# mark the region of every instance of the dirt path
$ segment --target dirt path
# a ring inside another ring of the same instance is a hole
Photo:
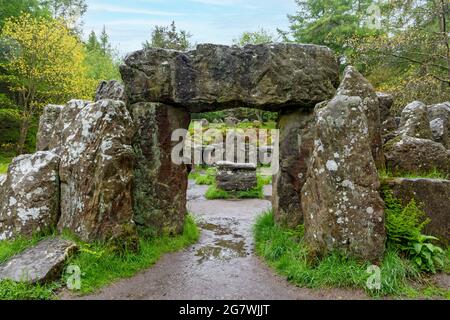
[[[200,219],[202,232],[201,238],[197,244],[181,252],[166,255],[150,269],[142,272],[130,279],[122,280],[106,288],[94,295],[83,297],[83,299],[356,299],[367,298],[362,291],[332,289],[328,290],[313,290],[298,288],[290,284],[284,279],[278,276],[257,258],[253,252],[252,234],[251,229],[257,215],[270,208],[270,202],[265,200],[221,201],[223,200],[207,201],[198,196],[199,189],[191,185],[189,198],[188,209]]]

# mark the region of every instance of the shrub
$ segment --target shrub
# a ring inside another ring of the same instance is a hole
[[[417,205],[413,198],[404,208],[401,204],[399,200],[394,197],[391,190],[386,187],[383,191],[383,195],[386,206],[386,227],[387,231],[388,245],[395,249],[405,254],[420,270],[434,273],[438,270],[442,269],[444,265],[444,251],[439,247],[431,242],[438,239],[434,237],[423,235],[422,231],[424,227],[430,220],[424,218],[425,214]]]

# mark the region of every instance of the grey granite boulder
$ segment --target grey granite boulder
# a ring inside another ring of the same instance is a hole
[[[406,106],[402,111],[399,132],[401,135],[405,135],[416,138],[425,139],[431,139],[432,135],[430,127],[430,121],[428,115],[428,111],[426,105],[419,101],[414,101]]]
[[[256,165],[251,163],[236,163],[225,161],[219,161],[217,164],[218,171],[216,177],[217,188],[227,191],[244,191],[249,190],[255,188],[257,184]]]
[[[403,136],[399,136],[389,141],[384,145],[387,167],[392,171],[398,174],[411,173],[416,173],[420,174],[427,173],[435,169],[445,173],[450,173],[450,153],[442,144],[428,139],[424,139],[416,138],[405,135]]]
[[[448,149],[450,149],[450,102],[434,105],[428,107],[428,113],[432,135],[433,140],[442,144]]]
[[[9,167],[7,175],[0,179],[0,240],[13,238],[19,235],[30,236],[34,233],[40,231],[45,231],[56,227],[59,215],[59,177],[58,173],[60,162],[60,157],[52,152],[44,151],[46,152],[38,152],[32,155],[22,155],[13,159]]]
[[[18,282],[36,283],[43,284],[51,281],[60,279],[63,269],[65,261],[78,249],[77,245],[73,242],[56,237],[56,238],[47,239],[13,257],[6,262],[0,265],[0,280],[12,280]]]

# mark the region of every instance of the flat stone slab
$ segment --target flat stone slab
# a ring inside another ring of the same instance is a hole
[[[13,257],[8,261],[0,266],[0,280],[12,280],[17,282],[40,283],[45,283],[57,279],[61,274],[65,261],[78,249],[77,245],[73,242],[59,238],[53,238],[41,241],[35,246]]]
[[[187,107],[191,112],[202,112],[239,107],[253,107],[273,111],[277,111],[294,106],[300,106],[312,108],[319,102],[330,99],[334,94],[339,83],[339,67],[334,53],[327,47],[299,44],[279,44],[248,45],[243,47],[208,44],[198,45],[196,49],[188,52],[182,52],[153,48],[137,51],[127,56],[120,69],[130,104],[141,102],[159,102],[170,105]]]
[[[220,170],[243,170],[256,171],[257,167],[256,164],[252,163],[236,163],[228,161],[220,161],[216,163],[219,169]]]

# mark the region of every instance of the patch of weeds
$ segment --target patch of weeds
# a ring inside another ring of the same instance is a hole
[[[61,287],[60,283],[55,282],[51,284],[47,285],[20,283],[9,280],[0,281],[0,300],[51,300],[55,299],[54,291]]]
[[[79,246],[79,252],[68,260],[66,265],[77,265],[81,271],[81,290],[73,292],[81,295],[90,293],[119,279],[132,277],[139,271],[151,267],[163,254],[177,251],[198,241],[200,232],[193,217],[189,215],[186,220],[182,234],[174,237],[166,236],[140,239],[140,252],[118,252],[108,244],[100,243],[86,244],[67,232],[63,233],[62,237],[76,242]],[[19,283],[11,281],[0,281],[0,299],[10,300],[15,299],[36,299],[43,300],[54,299],[56,290],[62,287],[70,275],[64,274],[61,280],[44,285]],[[19,253],[46,238],[45,235],[37,235],[30,239],[20,238],[13,241],[0,241],[0,263]]]
[[[445,262],[445,257],[444,250],[432,242],[439,239],[425,235],[421,233],[426,224],[430,223],[430,219],[425,219],[425,214],[413,198],[404,208],[398,199],[393,196],[392,191],[386,187],[381,191],[385,202],[386,208],[385,212],[386,216],[386,227],[388,244],[409,258],[415,264],[417,268],[425,272],[430,272],[435,273],[444,268]]]
[[[427,172],[411,172],[393,171],[389,169],[383,169],[379,171],[379,175],[380,179],[385,180],[387,180],[400,177],[403,178],[418,179],[416,178],[435,179],[441,179],[445,180],[449,178],[448,174],[445,173],[436,168],[433,169]]]
[[[182,234],[174,237],[164,236],[140,240],[140,251],[137,253],[133,252],[129,252],[119,255],[111,250],[105,245],[97,243],[89,244],[78,242],[80,249],[79,254],[71,258],[68,264],[79,266],[82,273],[81,282],[81,288],[77,293],[82,295],[90,293],[119,279],[132,277],[139,271],[151,267],[163,254],[177,251],[198,241],[200,233],[195,222],[193,217],[189,215],[186,219],[184,229]],[[65,279],[69,275],[64,275]]]
[[[367,270],[370,264],[361,262],[338,252],[331,253],[313,265],[308,258],[308,251],[303,239],[303,227],[293,230],[283,228],[275,224],[272,212],[267,212],[259,217],[254,227],[254,233],[256,253],[265,259],[269,265],[295,285],[303,287],[316,288],[336,287],[341,288],[359,288],[365,290],[371,297],[379,297],[388,295],[403,296],[418,295],[422,293],[410,287],[409,282],[413,280],[420,280],[420,272],[413,262],[404,256],[392,246],[388,246],[383,260],[379,265],[381,272],[381,288],[377,290],[370,290],[367,286],[367,281],[370,275]],[[432,294],[443,294],[437,291]]]

